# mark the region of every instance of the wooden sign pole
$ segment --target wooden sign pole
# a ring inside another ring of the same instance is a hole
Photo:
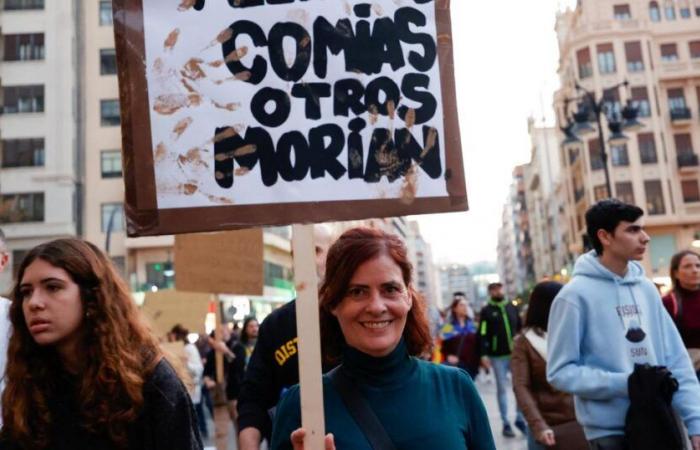
[[[293,248],[294,270],[297,294],[296,307],[300,388],[302,421],[302,426],[306,431],[305,450],[323,450],[325,432],[322,381],[322,368],[321,361],[317,279],[315,259],[315,248],[313,238],[313,225],[293,225]]]

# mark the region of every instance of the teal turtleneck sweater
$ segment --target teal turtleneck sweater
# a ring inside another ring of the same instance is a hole
[[[422,450],[431,448],[443,450],[495,450],[494,443],[485,409],[470,377],[462,369],[429,363],[409,356],[403,339],[395,350],[385,357],[375,358],[349,347],[345,348],[343,355],[344,368],[357,385],[383,425],[398,450]],[[324,375],[323,383],[326,432],[334,434],[337,450],[371,450],[370,444],[346,408],[341,397],[328,377]],[[291,450],[290,433],[301,426],[299,388],[297,384],[290,389],[280,401],[276,410],[271,450]]]

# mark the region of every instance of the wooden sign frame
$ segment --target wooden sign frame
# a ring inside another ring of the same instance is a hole
[[[448,196],[428,198],[420,197],[405,202],[398,199],[383,199],[244,205],[232,205],[163,209],[158,209],[154,168],[154,144],[152,140],[145,63],[143,57],[145,53],[143,3],[149,0],[114,0],[114,25],[118,64],[122,129],[124,178],[126,188],[125,207],[128,236],[141,236],[223,230],[259,226],[284,225],[292,223],[312,223],[432,213],[464,211],[468,206],[457,110],[449,0],[435,0],[437,31],[437,55],[441,80],[444,134],[441,140],[445,153],[443,173]]]

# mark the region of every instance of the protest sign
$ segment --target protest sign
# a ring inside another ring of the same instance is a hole
[[[174,257],[176,274],[175,281],[177,289],[182,291],[237,294],[248,295],[262,295],[264,270],[263,261],[263,234],[260,228],[210,233],[180,234],[175,237]]]
[[[164,290],[156,292],[147,292],[141,309],[157,336],[165,336],[172,327],[179,323],[191,332],[205,334],[205,319],[209,309],[209,304],[212,296],[208,294],[176,291],[172,290]]]
[[[220,230],[262,225],[317,222],[465,210],[467,205],[456,107],[448,1],[414,0],[410,1],[376,0],[371,3],[321,0],[180,0],[114,0],[114,14],[121,102],[126,198],[127,232],[131,236]]]

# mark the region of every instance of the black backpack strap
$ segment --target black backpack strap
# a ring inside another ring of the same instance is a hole
[[[342,365],[330,371],[328,375],[331,380],[333,385],[340,395],[348,410],[367,438],[373,450],[397,450],[378,418],[365,399],[344,371]]]

